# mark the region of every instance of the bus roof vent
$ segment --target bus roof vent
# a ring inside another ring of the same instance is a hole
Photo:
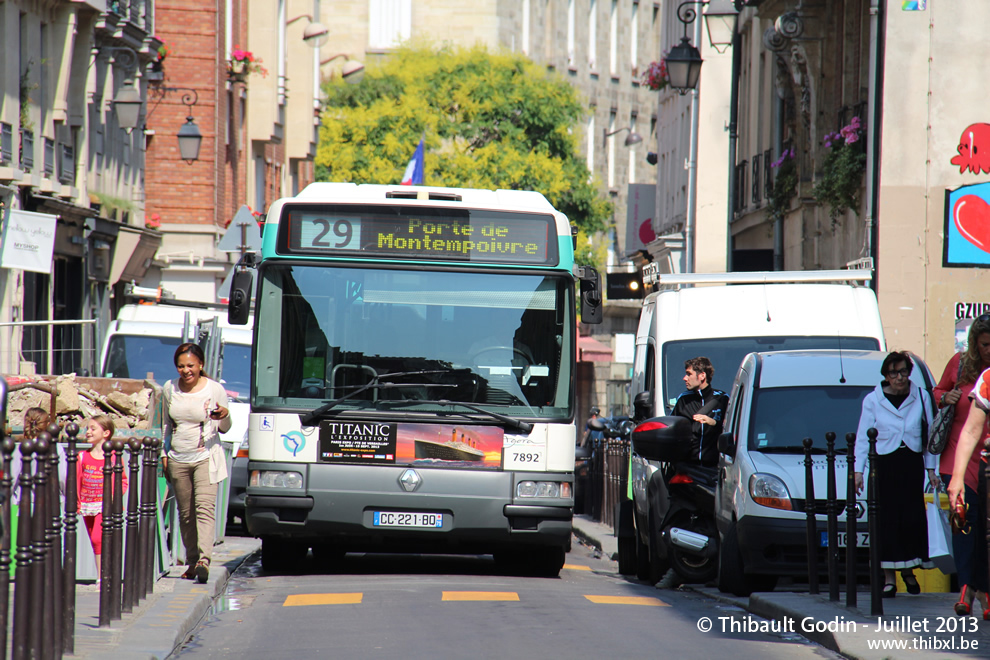
[[[433,201],[442,201],[459,202],[463,200],[460,194],[445,192],[434,192],[410,190],[408,191],[402,190],[400,191],[387,191],[384,196],[388,199],[417,199]]]

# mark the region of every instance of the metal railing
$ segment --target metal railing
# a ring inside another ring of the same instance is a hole
[[[82,320],[24,321],[0,323],[0,329],[7,329],[6,333],[0,334],[0,363],[7,374],[24,374],[25,363],[34,363],[34,373],[62,374],[73,373],[95,374],[98,369],[97,360],[96,319]]]
[[[592,519],[614,527],[615,523],[615,509],[620,500],[626,498],[629,460],[629,441],[621,439],[599,439],[592,442],[592,455],[589,461],[589,470],[587,486],[587,513]]]

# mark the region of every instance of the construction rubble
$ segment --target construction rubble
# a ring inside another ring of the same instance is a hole
[[[52,407],[54,386],[54,403],[57,421],[61,425],[74,422],[82,426],[84,421],[96,415],[107,415],[113,422],[118,431],[131,431],[150,430],[160,415],[154,415],[153,405],[159,405],[160,387],[150,381],[116,378],[85,378],[70,374],[57,376],[40,376],[30,377],[8,376],[7,427],[16,432],[23,428],[23,420],[26,409],[38,407],[50,412]]]

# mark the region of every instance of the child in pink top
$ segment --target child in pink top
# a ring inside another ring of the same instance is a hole
[[[78,499],[79,513],[83,518],[94,552],[98,577],[101,573],[102,533],[103,469],[105,460],[103,448],[103,443],[111,439],[115,430],[114,422],[106,415],[97,415],[89,420],[86,427],[86,438],[92,445],[90,450],[80,453],[77,468]],[[123,488],[126,493],[127,477],[126,472],[123,476]]]

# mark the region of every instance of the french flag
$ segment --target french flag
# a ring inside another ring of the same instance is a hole
[[[422,137],[413,156],[406,168],[400,185],[422,185],[424,180],[424,142]]]

